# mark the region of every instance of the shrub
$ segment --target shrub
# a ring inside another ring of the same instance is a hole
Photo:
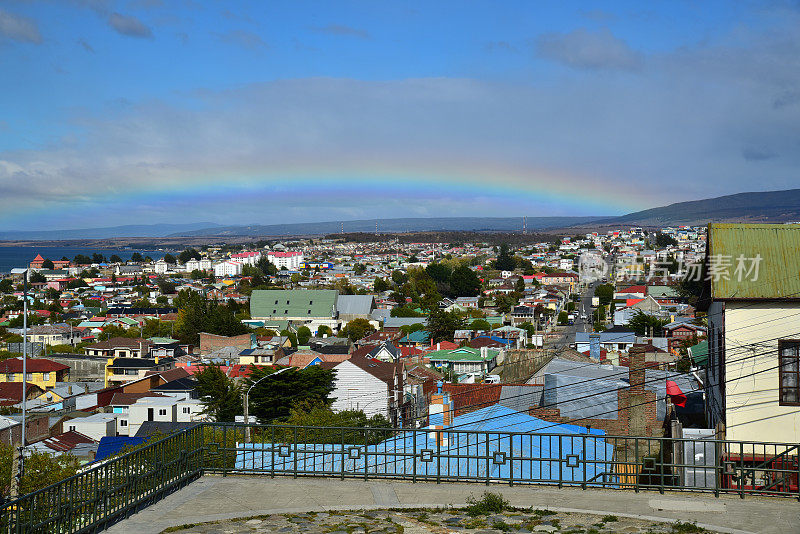
[[[508,501],[500,494],[488,492],[484,492],[482,498],[476,501],[471,495],[467,501],[469,505],[466,510],[468,515],[472,516],[485,515],[495,513],[500,513],[509,507]]]

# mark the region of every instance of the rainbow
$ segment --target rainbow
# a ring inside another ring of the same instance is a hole
[[[115,189],[97,194],[85,193],[76,204],[62,203],[60,209],[49,205],[33,209],[20,207],[8,209],[0,220],[10,220],[24,213],[55,220],[68,214],[78,215],[82,207],[102,206],[110,212],[151,205],[154,212],[172,208],[207,206],[211,209],[235,208],[241,202],[262,202],[274,213],[292,201],[305,200],[308,207],[319,207],[319,220],[329,220],[324,211],[326,205],[344,205],[357,208],[359,204],[374,206],[380,216],[380,202],[398,202],[408,207],[408,216],[438,216],[434,213],[415,213],[414,202],[426,201],[428,205],[455,203],[474,207],[476,213],[460,213],[464,216],[498,216],[613,215],[651,206],[653,194],[629,187],[609,185],[607,177],[591,176],[547,170],[475,163],[435,163],[357,164],[327,161],[323,164],[316,164],[208,169],[164,170]],[[230,225],[262,221],[231,221]],[[285,220],[280,222],[306,222]]]

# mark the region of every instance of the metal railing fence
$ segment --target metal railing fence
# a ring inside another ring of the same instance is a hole
[[[800,444],[728,441],[704,439],[607,436],[595,430],[588,434],[525,433],[492,431],[290,426],[229,423],[201,423],[196,426],[125,453],[50,486],[3,505],[0,521],[0,534],[96,532],[154,502],[204,474],[260,474],[274,476],[409,480],[413,482],[470,482],[486,484],[537,484],[621,490],[698,491],[719,494],[786,496],[800,499]]]

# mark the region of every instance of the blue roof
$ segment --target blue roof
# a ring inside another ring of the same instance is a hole
[[[478,336],[474,339],[489,339],[496,342],[507,345],[510,345],[514,342],[510,339],[506,339],[495,336],[481,335],[483,336]]]
[[[418,330],[407,335],[398,341],[400,343],[410,343],[408,342],[417,343],[423,343],[427,342],[430,338],[430,333],[424,330]]]
[[[617,483],[613,462],[613,446],[605,441],[605,431],[566,424],[553,424],[500,405],[496,405],[454,418],[452,432],[444,433],[448,441],[438,446],[435,432],[405,432],[372,446],[301,443],[294,446],[267,443],[237,444],[236,468],[246,470],[255,469],[318,474],[327,473],[364,474],[366,457],[369,474],[405,475],[456,477],[463,480],[487,478],[528,482],[603,485],[607,487]]]
[[[102,460],[108,457],[113,456],[121,452],[126,447],[130,447],[139,445],[147,441],[150,438],[129,436],[107,436],[100,439],[94,462]]]

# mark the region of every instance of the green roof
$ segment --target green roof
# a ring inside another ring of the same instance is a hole
[[[760,224],[723,224],[711,223],[708,230],[708,252],[709,266],[716,265],[716,272],[709,271],[712,299],[800,299],[800,225]],[[760,257],[757,274],[748,272],[753,263],[751,259]],[[743,262],[744,272],[737,271],[740,255],[746,260]]]
[[[468,324],[472,324],[475,321],[479,320],[483,320],[487,322],[491,325],[502,325],[503,321],[503,316],[490,316],[483,318],[472,318],[468,320]]]
[[[696,366],[702,367],[706,366],[708,358],[708,341],[706,340],[688,348],[689,355]]]
[[[178,343],[179,341],[180,340],[170,338],[168,337],[152,337],[148,340],[155,344],[169,344]]]
[[[284,317],[309,318],[330,318],[334,315],[338,294],[337,290],[254,290],[251,295],[250,303],[251,317],[256,318]]]
[[[656,285],[652,285],[647,287],[647,295],[656,298],[673,297],[677,297],[679,296],[675,288],[671,286]]]
[[[432,361],[446,361],[450,362],[465,361],[482,361],[485,359],[481,357],[481,350],[478,348],[463,347],[451,350],[441,350],[428,353],[427,357]],[[499,351],[491,349],[487,349],[487,359],[494,359],[499,353]]]

